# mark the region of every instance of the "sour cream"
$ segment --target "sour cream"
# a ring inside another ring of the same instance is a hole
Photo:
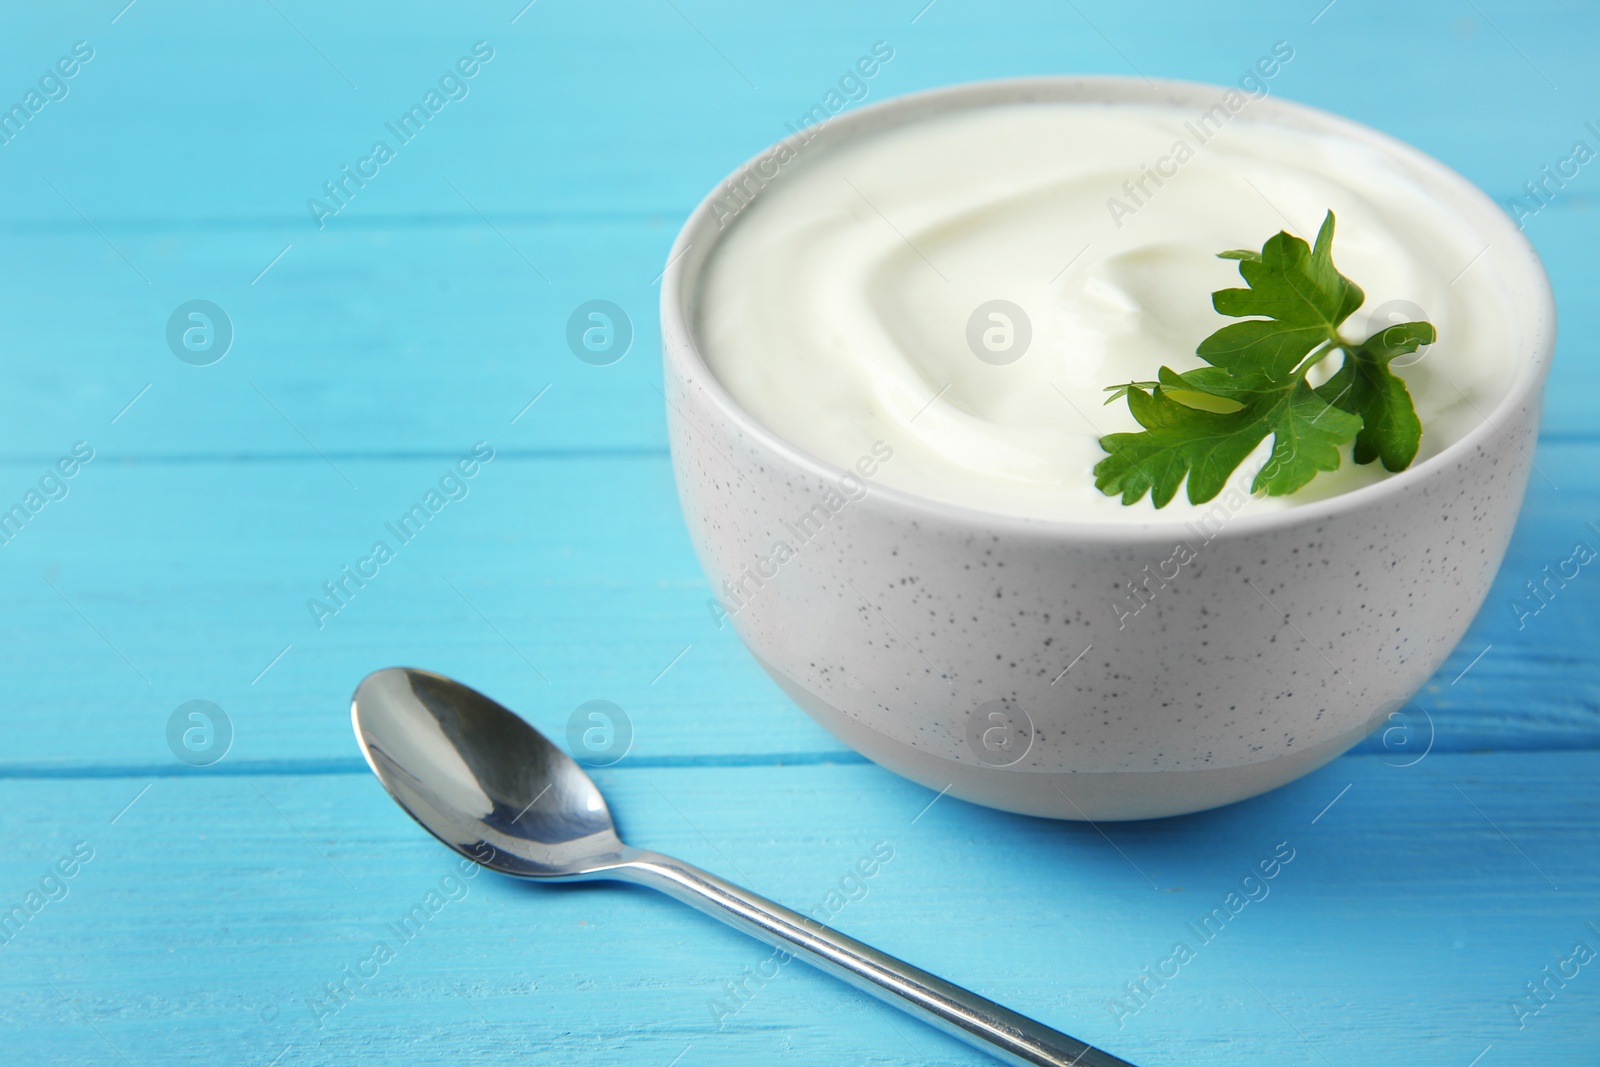
[[[1368,144],[1253,119],[1248,109],[1206,121],[1195,107],[1032,103],[999,105],[930,117],[839,143],[804,147],[730,220],[708,263],[696,310],[700,348],[714,375],[753,417],[804,452],[847,469],[880,438],[895,450],[874,481],[939,501],[1012,516],[1099,522],[1186,522],[1198,517],[1183,491],[1164,509],[1105,496],[1093,484],[1101,434],[1139,430],[1122,400],[1106,406],[1104,387],[1203,365],[1193,352],[1201,340],[1230,321],[1211,308],[1212,291],[1245,284],[1220,250],[1259,247],[1283,228],[1312,241],[1327,209],[1337,213],[1334,263],[1366,292],[1366,303],[1344,324],[1346,337],[1357,341],[1388,324],[1423,316],[1437,327],[1439,340],[1402,370],[1424,426],[1419,464],[1477,426],[1509,387],[1514,321],[1485,241],[1385,153]],[[1241,509],[1260,513],[1294,506],[1386,478],[1380,464],[1356,466],[1346,450],[1343,466],[1289,497],[1249,497]],[[1228,493],[1239,501],[1270,448],[1270,437],[1230,481]]]

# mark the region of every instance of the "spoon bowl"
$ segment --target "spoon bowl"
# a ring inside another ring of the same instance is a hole
[[[422,826],[450,848],[492,870],[519,878],[577,880],[615,869],[626,858],[603,795],[575,761],[520,717],[486,696],[436,673],[408,668],[388,668],[364,678],[352,700],[353,727],[366,760],[395,801]]]
[[[352,699],[352,725],[365,758],[389,794],[416,821],[453,850],[487,868],[518,878],[549,881],[609,879],[650,886],[787,952],[1011,1064],[1038,1067],[1131,1067],[1124,1061],[886,954],[706,871],[663,854],[629,847],[620,840],[602,794],[577,763],[519,716],[483,694],[439,674],[410,668],[387,668],[362,680]]]

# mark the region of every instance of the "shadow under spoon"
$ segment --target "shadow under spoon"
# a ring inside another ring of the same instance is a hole
[[[941,979],[688,863],[621,842],[602,794],[577,763],[516,714],[473,689],[438,674],[409,668],[390,668],[370,674],[358,687],[352,701],[353,728],[368,763],[394,800],[423,827],[455,851],[489,869],[518,878],[548,881],[616,880],[648,886],[703,911],[1009,1063],[1037,1067],[1131,1067],[1127,1062]]]

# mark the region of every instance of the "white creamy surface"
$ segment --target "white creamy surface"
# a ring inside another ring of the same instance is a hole
[[[1130,508],[1098,492],[1092,479],[1102,433],[1139,430],[1122,400],[1106,407],[1104,386],[1203,365],[1193,352],[1200,340],[1232,321],[1211,308],[1212,290],[1243,285],[1235,263],[1215,258],[1222,249],[1255,248],[1282,228],[1311,240],[1329,207],[1337,214],[1334,263],[1364,290],[1367,302],[1345,323],[1346,338],[1365,339],[1374,309],[1400,299],[1422,308],[1440,340],[1402,371],[1423,423],[1420,463],[1482,422],[1510,385],[1517,342],[1495,261],[1484,240],[1382,154],[1364,145],[1251,120],[1249,104],[1202,144],[1191,127],[1202,108],[1043,103],[994,106],[926,119],[839,146],[805,146],[731,223],[707,265],[696,313],[701,349],[714,375],[754,417],[804,452],[848,469],[881,438],[896,450],[873,481],[944,502],[1015,516],[1077,521],[1182,522],[1197,517],[1184,492],[1158,512],[1146,498]],[[968,347],[967,322],[978,306],[998,298],[1022,307],[1033,329],[1026,354],[1004,366],[983,362]],[[1290,497],[1252,497],[1242,510],[1262,512],[1326,497],[1386,477],[1379,463],[1356,467],[1346,449],[1344,464]],[[1147,179],[1138,204],[1123,185],[1165,158],[1161,187]],[[1245,493],[1270,437],[1229,484]],[[1116,223],[1106,203],[1113,195],[1133,210]],[[1172,152],[1181,138],[1194,155],[1179,165]]]

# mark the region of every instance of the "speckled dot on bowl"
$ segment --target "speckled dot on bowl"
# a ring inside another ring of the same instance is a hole
[[[1265,98],[1253,112],[1375,143],[1431,188],[1501,252],[1522,343],[1509,393],[1475,430],[1427,461],[1374,485],[1292,509],[1219,521],[1207,540],[1180,526],[1047,522],[1004,517],[935,502],[858,478],[798,450],[758,423],[716,382],[697,349],[693,312],[702,269],[718,240],[719,222],[708,198],[684,225],[663,280],[662,321],[669,431],[676,480],[691,537],[717,598],[738,609],[726,618],[769,674],[804,710],[855,750],[928,787],[1001,809],[1067,819],[1135,819],[1200,810],[1262,793],[1317,768],[1357,742],[1436,671],[1469,626],[1501,562],[1526,486],[1556,328],[1550,288],[1532,247],[1489,199],[1441,164],[1376,132],[1310,108]],[[980,83],[901,98],[831,120],[806,151],[944,110],[1031,100],[1195,102],[1216,97],[1216,87],[1088,76]],[[1119,619],[1109,604],[1151,572],[1154,594],[1136,617]],[[1161,580],[1163,561],[1192,553],[1171,580]],[[797,549],[791,559],[772,558],[779,540]]]

